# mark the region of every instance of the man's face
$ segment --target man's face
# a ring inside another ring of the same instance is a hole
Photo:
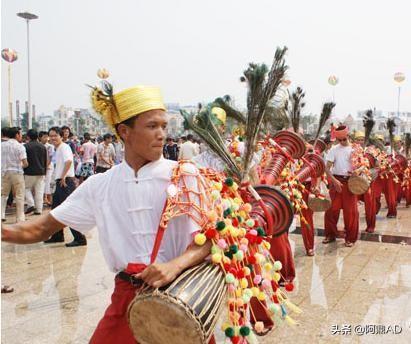
[[[105,139],[105,144],[107,145],[111,143],[112,143],[112,137],[109,137]]]
[[[149,161],[154,161],[159,159],[163,153],[163,147],[167,132],[167,124],[168,122],[166,114],[163,110],[151,110],[137,116],[132,127],[129,127],[124,124],[120,125],[118,129],[125,144],[125,148],[126,152],[139,156],[143,159]]]
[[[23,138],[22,131],[19,131],[16,136],[16,140],[21,143],[23,140]]]
[[[70,133],[69,129],[63,129],[63,139],[66,140],[69,138]]]
[[[44,135],[40,138],[40,142],[43,144],[46,144],[48,141],[48,135]]]
[[[62,137],[56,131],[52,130],[49,133],[50,142],[56,147],[60,145],[62,141]]]
[[[364,146],[365,142],[365,138],[363,137],[359,137],[355,139],[355,143],[357,143],[359,145]]]
[[[340,143],[338,144],[341,144],[343,146],[348,146],[349,144],[348,137],[345,138],[339,139],[336,140]]]

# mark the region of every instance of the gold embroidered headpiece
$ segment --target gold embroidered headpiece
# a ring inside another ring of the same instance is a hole
[[[95,111],[102,115],[107,125],[115,131],[115,125],[123,122],[128,119],[148,111],[157,109],[166,111],[162,96],[159,88],[148,86],[137,86],[123,90],[115,94],[113,92],[112,86],[107,82],[102,82],[102,88],[94,87],[91,96],[92,105]]]

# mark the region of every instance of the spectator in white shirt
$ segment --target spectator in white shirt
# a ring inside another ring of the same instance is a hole
[[[74,159],[72,151],[69,145],[63,142],[63,130],[58,127],[54,127],[49,130],[49,137],[56,150],[56,154],[55,159],[56,159],[55,174],[56,188],[53,197],[52,210],[64,202],[69,195],[76,189],[75,181],[74,164]],[[84,235],[74,229],[70,228],[72,234],[74,238],[72,242],[65,245],[68,247],[82,246],[87,245],[87,241]],[[64,242],[64,233],[62,229],[52,235],[53,236],[44,242],[46,243],[51,243]]]
[[[7,200],[12,189],[15,193],[16,203],[16,218],[17,222],[24,221],[25,219],[24,208],[25,184],[23,170],[28,166],[26,150],[21,143],[22,137],[21,128],[14,127],[9,129],[9,140],[5,141],[1,143],[1,153],[2,189],[1,188],[2,202],[2,221],[5,221],[5,213]]]
[[[52,206],[52,193],[51,189],[52,181],[52,177],[54,170],[54,166],[53,159],[55,152],[54,146],[48,142],[49,140],[48,133],[42,130],[39,134],[39,139],[42,144],[46,147],[47,153],[47,168],[45,180],[44,191],[44,202],[46,206]]]
[[[190,160],[196,156],[197,154],[198,156],[198,150],[196,145],[193,141],[193,135],[189,134],[188,136],[187,134],[187,141],[182,144],[180,148],[179,156],[179,160]]]

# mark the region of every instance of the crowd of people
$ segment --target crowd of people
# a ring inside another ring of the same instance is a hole
[[[1,136],[2,210],[2,222],[6,221],[6,209],[15,204],[17,222],[23,221],[30,215],[41,215],[44,207],[57,208],[81,183],[94,174],[105,172],[114,166],[122,162],[124,153],[123,145],[116,136],[108,133],[101,137],[91,137],[90,133],[86,133],[80,138],[73,134],[68,126],[50,128],[48,132],[29,129],[24,135],[19,127],[4,127],[1,132]],[[74,239],[65,245],[71,247],[86,245],[87,241],[84,235],[75,230],[71,229]],[[64,242],[64,233],[60,231],[44,242],[49,243]]]
[[[204,151],[204,147],[200,140],[194,138],[193,134],[188,134],[187,136],[183,136],[176,140],[170,137],[167,138],[165,144],[163,148],[163,156],[167,159],[175,161],[182,160],[190,160],[192,159]]]

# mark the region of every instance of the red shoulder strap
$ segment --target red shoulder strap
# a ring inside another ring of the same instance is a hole
[[[163,227],[162,224],[162,220],[161,222],[164,213],[167,207],[168,202],[167,198],[160,218],[160,222],[158,228],[154,244],[151,256],[150,262],[152,265],[155,261],[157,257],[159,249],[161,245],[165,230],[167,226],[168,220]]]

